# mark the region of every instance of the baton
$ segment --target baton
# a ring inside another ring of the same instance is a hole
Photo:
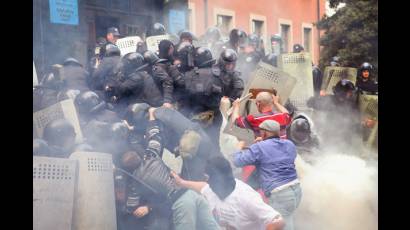
[[[253,94],[252,93],[248,93],[248,94],[241,98],[239,100],[240,103],[243,101],[248,99],[252,97]],[[233,110],[233,107],[231,107],[226,113],[228,117],[232,114]]]

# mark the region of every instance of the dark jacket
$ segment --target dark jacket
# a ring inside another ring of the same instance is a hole
[[[244,89],[244,82],[240,77],[240,73],[236,71],[229,73],[226,72],[221,70],[217,63],[213,65],[212,70],[213,74],[219,78],[222,82],[224,87],[223,88],[223,96],[227,96],[228,97],[232,100],[234,100],[241,97],[242,94]]]
[[[94,72],[91,78],[91,86],[93,90],[104,90],[105,85],[112,79],[115,75],[116,68],[120,61],[120,56],[112,56],[108,57],[104,57],[97,69]]]

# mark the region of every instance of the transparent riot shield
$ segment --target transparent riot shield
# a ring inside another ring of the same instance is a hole
[[[123,56],[127,54],[132,52],[136,52],[137,46],[138,43],[142,41],[142,39],[138,36],[132,36],[123,38],[117,40],[116,44],[120,50],[121,52],[121,56]]]
[[[77,162],[73,160],[57,158],[41,157],[33,157],[33,230],[69,230],[73,229],[72,221],[74,201],[75,189],[77,174]]]
[[[333,88],[339,81],[343,79],[347,79],[351,81],[355,84],[356,80],[357,70],[356,68],[346,67],[338,67],[326,66],[325,69],[322,82],[321,91],[325,93],[327,95],[333,95]]]
[[[72,99],[68,99],[57,103],[37,112],[33,113],[33,126],[34,138],[42,138],[44,129],[47,124],[52,121],[65,118],[73,124],[76,135],[76,142],[80,142],[83,138],[76,109],[74,103]]]
[[[257,114],[258,112],[255,103],[255,99],[257,94],[264,91],[274,93],[274,90],[280,96],[280,100],[281,104],[285,103],[291,94],[297,82],[296,78],[293,77],[279,69],[272,66],[266,63],[260,62],[256,68],[252,73],[241,97],[244,98],[250,93],[253,95],[251,97],[241,101],[240,110],[240,116],[246,116],[250,114]],[[223,132],[235,136],[240,140],[242,140],[248,143],[252,143],[254,139],[254,135],[252,130],[248,130],[242,129],[234,125],[234,121],[229,117],[227,124]]]
[[[307,100],[313,96],[314,96],[313,82],[312,67],[312,63],[310,54],[305,52],[299,53],[291,53],[283,54],[279,55],[278,60],[278,67],[290,75],[296,78],[297,82],[289,98],[290,102],[294,105],[300,110],[310,110],[307,106]]]
[[[147,49],[154,52],[158,53],[159,51],[159,46],[158,48],[159,43],[163,40],[169,40],[175,44],[178,42],[178,38],[174,36],[167,34],[168,35],[163,35],[153,36],[147,37],[146,40]]]
[[[78,178],[76,194],[74,201],[73,229],[78,230],[117,230],[115,199],[114,191],[113,166],[111,154],[92,152],[75,152],[71,154],[70,159],[78,161]]]

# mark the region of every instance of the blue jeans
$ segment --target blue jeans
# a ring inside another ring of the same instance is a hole
[[[208,204],[204,197],[195,192],[191,190],[187,190],[181,197],[176,200],[172,206],[173,216],[173,221],[175,230],[214,230],[219,229],[218,225],[212,214]]]
[[[281,214],[285,221],[285,226],[284,230],[294,230],[293,218],[293,214],[296,209],[299,205],[301,200],[302,194],[300,184],[296,184],[277,192],[272,193],[269,199],[269,203],[271,207],[272,207]]]

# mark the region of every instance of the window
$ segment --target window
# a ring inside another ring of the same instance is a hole
[[[264,22],[262,21],[256,20],[252,20],[252,33],[254,33],[258,35],[260,37],[262,37],[264,33],[263,34],[263,30]]]
[[[303,28],[304,41],[304,45],[303,45],[306,52],[310,52],[311,50],[311,38],[312,32],[311,34],[312,29],[310,28]]]
[[[140,31],[139,32],[139,27],[136,25],[131,25],[127,24],[128,25],[125,25],[126,30],[125,30],[126,32],[126,36],[136,36],[138,35]]]
[[[217,25],[220,29],[222,34],[226,36],[228,35],[231,29],[232,25],[232,16],[221,15],[217,15]]]
[[[291,52],[289,51],[290,39],[290,25],[282,24],[280,25],[281,29],[281,35],[283,42],[283,52],[287,53]]]

